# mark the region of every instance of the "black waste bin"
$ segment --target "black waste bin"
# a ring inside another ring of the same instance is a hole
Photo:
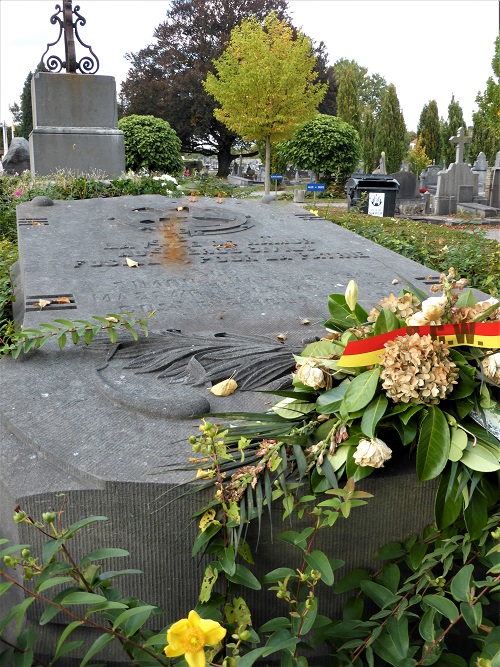
[[[391,176],[380,174],[366,174],[354,173],[348,180],[344,188],[348,199],[348,211],[352,206],[356,206],[358,211],[364,213],[382,217],[389,217],[393,216],[395,211],[396,197],[399,190],[399,182]]]

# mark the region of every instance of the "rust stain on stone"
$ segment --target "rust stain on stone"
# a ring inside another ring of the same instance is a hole
[[[186,245],[180,235],[179,229],[181,220],[185,221],[185,217],[175,216],[160,220],[160,231],[162,238],[162,249],[160,256],[163,264],[171,266],[180,266],[189,263]]]

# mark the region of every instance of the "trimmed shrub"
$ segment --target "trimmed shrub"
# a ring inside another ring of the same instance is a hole
[[[181,142],[176,133],[171,127],[168,122],[150,115],[146,116],[131,115],[118,120],[118,128],[124,132],[126,168],[135,171],[142,169],[155,172],[163,172],[171,174],[179,174],[183,169],[183,163],[181,153]]]

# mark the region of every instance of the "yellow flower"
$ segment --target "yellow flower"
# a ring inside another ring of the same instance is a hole
[[[190,667],[205,667],[206,663],[206,658],[204,648],[207,645],[213,646],[222,641],[226,634],[226,629],[221,626],[218,622],[207,619],[201,619],[199,615],[194,611],[190,611],[187,619],[183,619],[173,624],[167,632],[167,645],[165,649],[165,655],[169,658],[178,657],[182,655]]]

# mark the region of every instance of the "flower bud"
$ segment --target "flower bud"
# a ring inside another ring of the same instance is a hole
[[[29,549],[23,549],[21,552],[21,554],[23,558],[27,558],[29,557],[31,552],[30,551]]]
[[[243,631],[238,631],[238,636],[241,641],[247,641],[250,639],[251,635],[250,631],[246,630],[241,630]]]
[[[357,303],[358,293],[358,287],[355,281],[351,280],[348,284],[346,289],[345,296],[346,302],[351,311],[354,311],[355,307]]]
[[[55,512],[51,511],[49,512],[42,513],[42,518],[45,523],[50,524],[54,522],[56,518],[56,516]]]
[[[12,557],[8,556],[4,556],[3,559],[4,562],[6,566],[10,566],[14,564],[14,561]]]
[[[16,523],[20,523],[24,521],[27,517],[26,513],[23,511],[19,511],[14,514],[13,519]]]

